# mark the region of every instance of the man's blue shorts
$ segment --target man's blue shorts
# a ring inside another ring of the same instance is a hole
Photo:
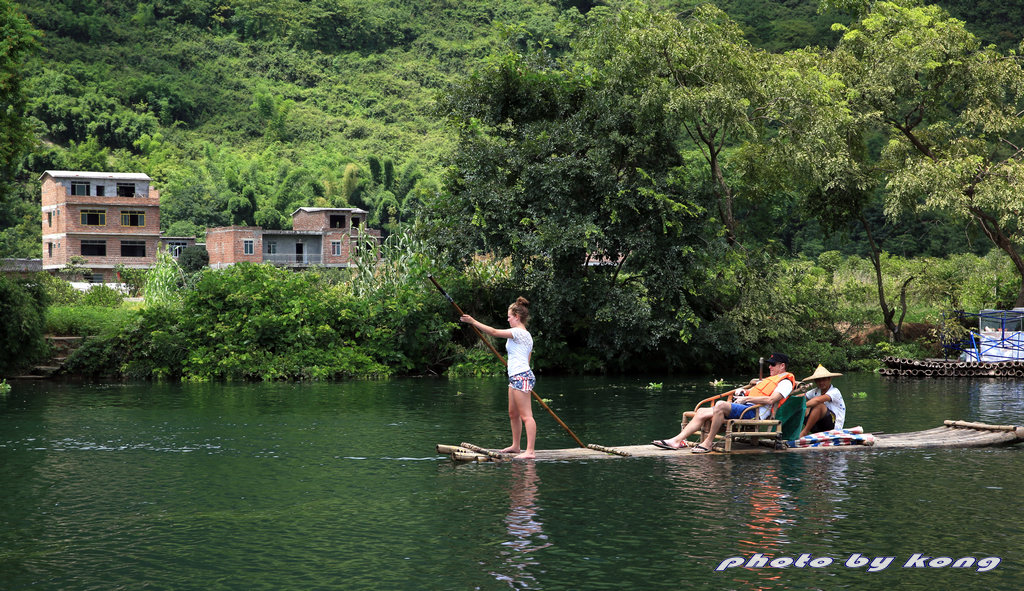
[[[759,410],[752,405],[748,405],[736,403],[730,403],[731,407],[730,411],[726,418],[729,419],[737,419],[741,418],[746,419],[757,419]]]

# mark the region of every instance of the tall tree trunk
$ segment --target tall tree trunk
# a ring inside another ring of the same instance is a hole
[[[719,159],[719,155],[725,144],[726,133],[722,130],[716,129],[706,129],[705,125],[697,124],[692,127],[684,123],[684,127],[691,138],[696,142],[703,144],[702,152],[709,165],[712,177],[717,189],[717,197],[719,213],[726,231],[726,238],[729,245],[733,246],[737,244],[737,225],[733,211],[733,197],[731,188],[726,180]]]
[[[731,190],[726,180],[718,159],[718,153],[714,150],[714,146],[710,146],[711,150],[709,159],[712,175],[718,188],[718,202],[719,212],[726,230],[726,237],[727,241],[731,246],[737,243],[737,226],[733,211],[733,198]]]
[[[903,340],[902,325],[907,312],[906,293],[908,287],[914,276],[908,277],[903,283],[900,290],[900,302],[901,312],[898,321],[894,321],[896,309],[890,308],[886,299],[881,268],[881,252],[875,241],[870,227],[862,212],[859,218],[868,238],[871,249],[870,257],[875,270],[877,288],[880,307],[883,314],[883,321],[893,340],[899,342]]]
[[[1013,307],[1024,307],[1024,261],[1011,240],[1006,235],[996,219],[975,207],[969,207],[968,209],[992,243],[1006,253],[1016,267],[1020,281],[1018,289],[1018,294]]]

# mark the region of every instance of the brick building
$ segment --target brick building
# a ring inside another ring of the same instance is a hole
[[[93,270],[91,281],[116,281],[114,268],[119,263],[130,268],[148,268],[154,264],[160,239],[160,221],[159,192],[151,186],[151,177],[140,173],[117,173],[49,170],[41,174],[42,192],[42,270],[56,270],[62,268],[76,255],[86,258],[85,266]]]
[[[348,267],[357,239],[361,234],[380,239],[380,232],[366,227],[367,211],[355,208],[326,208],[302,207],[293,212],[293,230],[270,230],[255,226],[235,226],[208,228],[206,236],[206,247],[210,257],[210,266],[216,269],[240,262],[268,263],[295,268],[317,265],[329,267]]]

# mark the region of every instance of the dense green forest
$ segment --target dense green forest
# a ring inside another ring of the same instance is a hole
[[[30,0],[6,5],[21,10],[38,33],[36,50],[18,54],[35,148],[10,166],[0,200],[0,256],[36,257],[39,250],[38,175],[45,169],[140,171],[152,175],[163,194],[162,227],[170,235],[200,234],[205,227],[235,223],[285,228],[297,206],[359,206],[371,211],[377,224],[389,230],[410,222],[423,199],[436,192],[454,137],[435,108],[437,96],[461,77],[484,64],[495,49],[509,42],[521,48],[543,42],[555,56],[567,50],[571,36],[587,19],[629,4],[619,0],[463,0],[342,0],[120,1],[60,0],[49,2]],[[837,10],[820,11],[816,0],[720,0],[718,4],[739,23],[752,45],[776,52],[803,46],[833,46],[839,37],[830,24],[851,19]],[[778,228],[776,238],[787,253],[815,255],[829,249],[865,254],[864,234],[854,225],[826,235],[811,215],[760,211],[740,198],[736,216],[759,225],[767,213]],[[989,246],[974,228],[950,228],[929,215],[885,226],[886,249],[906,256],[957,251],[984,252]],[[1021,2],[945,2],[983,40],[1009,47],[1019,42],[1024,21]],[[684,15],[700,3],[690,0],[662,0],[652,4]],[[884,221],[881,206],[866,212],[880,228]]]
[[[918,321],[959,306],[1024,305],[1019,211],[1024,80],[1016,52],[1024,23],[1015,3],[928,5],[914,0],[730,1],[469,1],[335,0],[12,3],[0,0],[5,16],[4,93],[19,126],[6,127],[1,164],[10,172],[0,190],[0,256],[38,256],[39,245],[38,173],[46,169],[143,171],[161,188],[163,231],[180,236],[231,223],[287,228],[298,206],[360,206],[390,236],[383,266],[366,263],[350,274],[316,273],[298,279],[267,268],[180,274],[164,265],[149,275],[146,306],[108,321],[72,365],[121,375],[191,379],[317,378],[429,371],[477,371],[471,339],[453,345],[443,306],[424,286],[425,273],[435,271],[476,314],[500,313],[509,299],[525,291],[539,309],[536,331],[546,347],[537,367],[579,371],[736,367],[774,346],[841,369],[880,352],[875,344],[851,346],[850,331],[878,323],[899,343],[909,295]],[[47,323],[74,323],[80,311],[50,312]],[[50,284],[45,300],[65,297]]]

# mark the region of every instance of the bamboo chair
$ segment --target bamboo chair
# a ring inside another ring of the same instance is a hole
[[[716,439],[722,439],[723,451],[731,453],[734,440],[743,440],[754,445],[764,441],[777,449],[784,445],[785,440],[797,438],[802,428],[806,406],[806,400],[801,385],[777,407],[772,409],[769,419],[756,419],[758,407],[751,407],[744,411],[739,419],[727,419],[723,424],[720,434],[716,434]],[[722,395],[717,395],[700,401],[693,410],[684,412],[681,421],[681,429],[691,420],[702,405],[724,397],[730,403],[733,398],[734,390]],[[703,440],[705,436],[703,425],[701,430],[697,431],[698,441]],[[752,415],[746,418],[748,412]]]

